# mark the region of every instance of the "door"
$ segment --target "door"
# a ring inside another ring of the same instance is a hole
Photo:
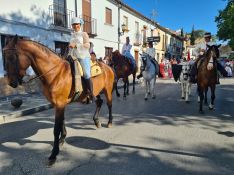
[[[82,0],[82,13],[83,11],[82,17],[84,21],[83,30],[84,31],[88,33],[88,34],[92,33],[91,30],[91,0]]]

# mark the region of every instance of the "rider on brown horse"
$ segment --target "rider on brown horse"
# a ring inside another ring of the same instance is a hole
[[[90,59],[90,55],[89,51],[90,47],[89,37],[87,33],[82,31],[81,28],[81,26],[84,22],[81,18],[75,17],[72,20],[72,28],[74,31],[72,34],[70,42],[69,47],[75,50],[76,51],[72,53],[76,54],[72,56],[74,56],[78,59],[81,65],[84,75],[83,74],[84,79],[84,83],[86,88],[87,88],[89,96],[91,99],[92,100],[96,100],[95,96],[93,94],[93,87],[91,79],[91,72]],[[78,83],[76,82],[75,82],[76,84]],[[76,63],[75,66],[77,65]],[[77,94],[77,89],[76,92]]]
[[[198,67],[200,65],[204,58],[206,52],[208,48],[207,45],[211,46],[216,44],[213,42],[211,42],[211,34],[210,32],[206,32],[204,35],[205,42],[203,43],[198,44],[194,50],[193,53],[197,58],[195,62],[192,67],[190,74],[190,79],[191,83],[197,83],[197,79]],[[217,60],[217,68],[223,76],[226,76],[226,72],[225,70],[219,62]],[[220,84],[218,74],[217,75],[217,84]]]

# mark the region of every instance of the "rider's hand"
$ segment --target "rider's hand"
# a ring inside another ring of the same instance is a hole
[[[74,43],[70,43],[69,46],[71,48],[75,48],[76,46],[76,44]]]

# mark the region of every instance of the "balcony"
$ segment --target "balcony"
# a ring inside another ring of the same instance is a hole
[[[142,35],[139,33],[135,33],[134,37],[134,41],[133,42],[134,46],[140,46],[142,43]]]
[[[51,26],[53,30],[57,30],[65,32],[71,32],[71,21],[74,16],[75,18],[75,12],[57,4],[53,4],[49,6],[49,14],[52,20],[51,25]],[[88,33],[90,37],[94,37],[97,36],[97,20],[87,16],[83,15],[82,16],[78,16],[84,19],[83,31]]]

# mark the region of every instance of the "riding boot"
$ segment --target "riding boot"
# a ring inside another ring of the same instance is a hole
[[[142,72],[144,71],[140,70],[140,73],[137,77],[137,79],[141,79],[139,78],[143,77]]]
[[[96,97],[93,93],[93,85],[91,79],[89,78],[90,79],[85,79],[86,85],[87,91],[88,89],[88,94],[90,102],[91,103],[93,102],[91,101],[96,101]]]

